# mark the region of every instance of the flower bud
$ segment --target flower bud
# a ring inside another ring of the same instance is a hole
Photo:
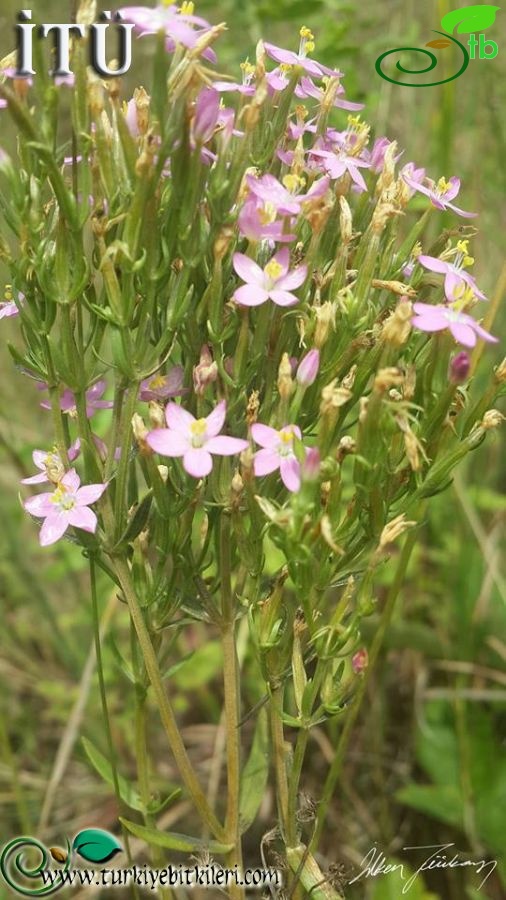
[[[463,351],[454,356],[450,363],[448,376],[451,383],[457,385],[463,384],[468,378],[471,366],[471,362],[469,354]]]
[[[308,482],[313,482],[318,479],[320,472],[320,466],[321,462],[320,455],[318,448],[312,447],[307,452],[305,459],[302,464],[302,469],[301,467],[303,481]]]
[[[321,349],[327,341],[330,331],[335,328],[335,322],[337,306],[333,303],[328,301],[320,306],[313,307],[316,318],[316,324],[314,336],[314,342],[317,348]]]
[[[384,323],[382,331],[382,336],[385,341],[394,347],[400,347],[407,342],[411,331],[412,309],[412,304],[405,297],[401,297],[401,300],[393,312]]]
[[[497,383],[501,384],[506,382],[506,358],[494,369],[494,376]]]
[[[506,418],[501,412],[496,409],[493,409],[486,412],[481,423],[481,427],[486,431],[499,427]]]
[[[166,484],[168,480],[169,470],[167,466],[165,465],[158,465],[158,471],[162,480],[164,484]]]
[[[299,385],[306,388],[312,385],[316,379],[319,370],[320,358],[320,354],[319,350],[313,349],[307,353],[300,363],[300,364],[297,370],[296,378]]]
[[[193,368],[193,381],[195,393],[200,396],[203,396],[208,386],[217,380],[218,376],[218,370],[217,363],[213,360],[210,349],[207,345],[203,345],[201,351],[199,364]]]
[[[278,372],[278,388],[279,394],[282,400],[288,400],[292,394],[294,385],[292,377],[292,365],[288,353],[284,353],[282,357]]]
[[[138,132],[141,135],[146,134],[149,126],[149,119],[150,97],[149,95],[143,87],[135,88],[133,97],[136,113],[136,120]]]
[[[343,463],[342,462],[346,456],[356,453],[356,443],[355,439],[348,435],[344,435],[340,440],[336,453],[336,458],[339,463]]]
[[[361,674],[367,669],[369,661],[367,649],[366,648],[362,648],[353,655],[351,663],[352,664],[352,668],[355,674]]]
[[[150,456],[153,452],[147,443],[146,438],[149,432],[141,416],[137,413],[135,413],[132,418],[132,429],[134,438],[142,455]]]
[[[164,411],[161,405],[156,401],[149,401],[149,418],[150,424],[152,429],[164,428],[166,427],[166,423]]]

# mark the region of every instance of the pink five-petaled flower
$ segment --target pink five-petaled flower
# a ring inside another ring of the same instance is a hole
[[[259,178],[250,175],[246,175],[246,182],[252,194],[266,204],[283,215],[298,215],[301,211],[304,203],[315,199],[324,195],[329,187],[329,179],[324,177],[317,180],[306,194],[297,193],[304,181],[300,178],[293,175],[284,176],[283,185],[272,174],[266,174]]]
[[[473,218],[477,216],[477,213],[467,212],[456,206],[451,201],[459,194],[461,183],[459,178],[455,176],[451,177],[447,182],[445,178],[441,178],[436,184],[432,179],[427,178],[428,185],[425,185],[418,179],[411,177],[409,172],[403,170],[401,174],[404,180],[412,190],[419,192],[430,198],[432,205],[438,209],[443,210],[450,209],[462,217],[467,218]]]
[[[297,97],[303,99],[312,98],[318,100],[321,104],[325,97],[326,89],[319,87],[307,76],[303,76],[299,85],[295,88],[295,93]],[[333,103],[334,107],[350,111],[359,111],[364,108],[364,104],[348,101],[341,98],[345,92],[343,87],[340,84],[337,89]]]
[[[448,328],[457,342],[467,347],[474,347],[477,341],[477,336],[488,342],[496,343],[498,339],[487,332],[469,315],[446,306],[434,306],[423,303],[414,303],[413,308],[415,315],[412,321],[413,326],[425,332],[438,332]]]
[[[418,258],[418,262],[428,270],[436,273],[446,275],[444,284],[446,297],[449,302],[454,302],[462,298],[467,286],[478,299],[487,300],[486,296],[479,290],[473,277],[465,271],[464,266],[473,262],[472,258],[467,256],[467,242],[460,242],[458,246],[459,252],[455,258],[454,262],[448,262],[441,259],[421,254]]]
[[[256,452],[254,456],[254,471],[256,476],[262,476],[270,474],[279,469],[282,481],[288,490],[292,492],[298,492],[301,484],[301,467],[294,450],[294,438],[301,439],[301,432],[297,425],[288,425],[278,430],[260,423],[252,424],[251,431],[252,437],[262,449]]]
[[[113,403],[110,401],[100,400],[106,389],[106,383],[103,379],[94,384],[91,388],[86,391],[86,414],[89,419],[97,409],[109,409],[113,407]],[[72,391],[67,388],[64,391],[60,399],[60,407],[62,412],[74,417],[77,415],[75,397]],[[44,401],[40,404],[43,409],[51,409],[51,405],[48,401]],[[46,383],[39,383],[38,388],[41,390],[47,389]]]
[[[156,452],[167,457],[182,457],[185,470],[194,477],[203,478],[212,471],[212,455],[229,456],[240,453],[249,446],[246,440],[219,434],[224,425],[226,413],[226,403],[222,400],[206,418],[197,419],[190,413],[175,403],[168,403],[165,413],[168,428],[155,429],[146,436],[147,443]]]
[[[162,401],[187,393],[187,390],[183,388],[183,383],[184,371],[182,366],[175,366],[165,375],[158,373],[141,382],[139,396],[142,401],[151,401],[155,400]]]
[[[40,471],[37,475],[22,479],[22,484],[36,484],[49,482],[58,483],[65,473],[65,466],[57,449],[53,448],[50,452],[39,450],[34,450],[32,456],[33,462]],[[80,451],[80,441],[78,438],[69,448],[67,452],[69,462],[71,462],[76,459]]]
[[[211,25],[206,20],[185,11],[185,4],[180,9],[174,4],[161,3],[154,8],[139,6],[125,7],[119,10],[123,18],[134,25],[141,35],[152,34],[160,31],[164,32],[167,38],[167,48],[169,52],[173,51],[177,43],[189,49],[193,48],[201,36],[211,29]],[[210,47],[202,55],[212,61],[216,61],[216,54]]]
[[[298,299],[290,290],[300,287],[305,281],[307,274],[307,266],[302,265],[289,272],[289,251],[287,247],[277,252],[263,270],[258,264],[244,254],[235,253],[233,259],[233,265],[236,272],[246,283],[235,291],[233,298],[238,305],[249,306],[258,306],[270,299],[277,305],[286,307],[297,303]]]
[[[73,468],[64,475],[53,493],[44,493],[28,499],[24,504],[25,509],[33,516],[43,518],[44,522],[41,528],[39,538],[41,546],[47,546],[56,542],[61,538],[69,526],[79,528],[91,533],[96,532],[97,522],[96,514],[88,507],[101,497],[107,486],[106,484],[94,484],[81,487],[79,477]]]

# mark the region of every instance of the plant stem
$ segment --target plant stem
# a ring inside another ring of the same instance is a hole
[[[225,842],[225,831],[210,808],[187,753],[178,728],[173,709],[164,687],[156,656],[135,591],[127,561],[123,557],[111,555],[111,560],[129,608],[130,613],[137,635],[147,672],[152,685],[160,714],[175,761],[184,783],[203,822],[207,824],[217,840]]]
[[[280,822],[285,841],[288,843],[288,824],[289,794],[285,755],[285,745],[283,727],[281,716],[283,707],[284,687],[282,685],[273,689],[270,704],[270,719],[274,761]]]
[[[229,857],[230,867],[237,865],[242,870],[242,855],[239,813],[240,791],[240,732],[239,728],[240,714],[239,676],[236,647],[235,620],[236,610],[232,592],[231,577],[231,548],[230,517],[227,512],[222,512],[220,526],[220,563],[222,606],[222,636],[225,722],[226,735],[227,777],[227,805],[225,827],[228,842],[234,845]],[[241,886],[231,885],[230,897],[240,898],[244,897],[244,890]]]
[[[381,620],[370,650],[368,667],[363,677],[353,705],[348,713],[324,787],[323,794],[318,809],[316,828],[310,848],[315,851],[319,844],[329,807],[335,788],[340,776],[346,750],[366,693],[370,678],[383,645],[384,639],[393,614],[398,596],[418,534],[416,528],[410,532],[405,541],[399,560],[395,578],[390,588],[384,608],[381,615]]]

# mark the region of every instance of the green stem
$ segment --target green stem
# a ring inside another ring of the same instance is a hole
[[[281,828],[286,842],[288,843],[288,831],[289,789],[286,768],[284,730],[281,716],[283,708],[284,688],[283,685],[272,689],[270,707],[270,716],[271,732],[277,791],[278,807]]]
[[[380,621],[369,655],[369,664],[358,691],[353,705],[349,712],[337,746],[333,761],[328,773],[318,810],[316,827],[311,846],[312,851],[316,850],[321,837],[329,806],[336,786],[340,776],[345,754],[352,732],[363,702],[371,676],[383,645],[385,636],[392,618],[398,596],[400,592],[414,546],[418,536],[417,530],[413,529],[406,539],[399,560],[395,578],[390,588]]]
[[[185,785],[203,821],[219,841],[225,841],[224,829],[210,808],[187,753],[180,734],[173,709],[164,687],[156,656],[136,594],[128,564],[124,558],[111,556],[111,560],[129,608],[130,614],[136,631],[147,672],[152,685],[159,711],[175,761]]]
[[[123,803],[120,792],[115,750],[112,735],[105,682],[100,632],[100,620],[97,595],[95,562],[91,556],[89,562],[89,567],[92,607],[95,648],[96,652],[97,671],[103,718],[105,729],[114,790],[118,806],[118,811],[122,811]],[[122,825],[122,833],[128,862],[131,866],[133,862],[130,850],[128,832]],[[134,884],[134,894],[135,900],[139,900],[139,894]]]
[[[123,531],[125,508],[125,500],[129,462],[129,455],[131,443],[131,436],[132,428],[131,423],[135,410],[137,400],[138,384],[131,383],[128,388],[126,400],[124,404],[122,420],[122,431],[123,437],[117,474],[115,501],[115,514],[116,536],[118,540]]]

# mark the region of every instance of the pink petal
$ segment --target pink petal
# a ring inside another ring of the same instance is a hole
[[[462,217],[467,218],[473,218],[477,217],[478,213],[471,212],[465,211],[450,202],[446,202],[446,207],[452,210]]]
[[[107,488],[107,484],[93,484],[91,485],[83,486],[77,491],[76,496],[77,503],[79,507],[84,507],[97,501],[102,495]]]
[[[276,281],[276,289],[285,290],[291,290],[300,287],[306,279],[308,270],[306,265],[301,265]]]
[[[79,489],[80,485],[80,479],[75,469],[70,469],[62,478],[61,482],[68,491],[75,493]]]
[[[280,464],[280,473],[283,482],[289,491],[294,492],[299,491],[301,482],[300,471],[300,465],[298,461],[295,457],[282,457]]]
[[[189,436],[184,435],[172,429],[155,429],[146,435],[146,442],[154,451],[162,455],[170,457],[182,457],[191,445]]]
[[[226,456],[237,454],[248,448],[249,445],[247,441],[240,439],[223,435],[210,438],[206,443],[205,448],[209,453]]]
[[[254,459],[254,469],[255,475],[259,477],[270,474],[279,468],[280,464],[280,458],[278,453],[271,449],[262,449],[255,454]]]
[[[449,270],[449,264],[437,258],[432,257],[424,255],[420,255],[417,261],[427,269],[431,271],[443,274],[447,274]]]
[[[475,322],[474,328],[477,334],[485,341],[493,343],[498,343],[499,339],[488,332],[477,323]]]
[[[32,515],[38,517],[46,517],[54,513],[54,505],[52,501],[53,493],[43,493],[28,499],[24,502],[24,508]]]
[[[183,435],[187,436],[191,425],[195,422],[194,416],[177,404],[171,402],[167,404],[165,412],[166,421],[169,428],[173,429]]]
[[[41,546],[47,546],[52,544],[59,540],[65,532],[69,524],[68,513],[59,512],[55,513],[54,512],[46,518],[41,528],[39,535],[39,541]]]
[[[45,462],[49,454],[45,451],[35,450],[32,454],[32,458],[35,465],[38,468],[45,471]]]
[[[95,513],[86,506],[81,507],[76,507],[68,512],[68,520],[71,525],[91,533],[95,533],[97,526],[97,517]]]
[[[280,442],[279,433],[276,429],[261,423],[254,423],[251,428],[251,433],[253,438],[257,444],[264,448],[272,449],[278,447]]]
[[[205,434],[211,438],[216,436],[222,429],[225,421],[226,413],[226,403],[223,399],[206,418],[207,428]]]
[[[21,482],[23,484],[30,485],[44,483],[48,481],[47,475],[43,472],[28,478],[22,479]]]
[[[467,347],[474,347],[477,341],[476,335],[472,327],[468,324],[461,322],[454,322],[450,321],[448,324],[449,330],[457,342]]]
[[[448,327],[448,323],[442,319],[436,318],[432,319],[422,316],[415,316],[412,320],[412,325],[426,332],[437,332],[443,330]]]
[[[269,297],[269,293],[264,289],[258,286],[251,284],[246,284],[236,290],[233,296],[234,301],[239,305],[252,307],[262,305]]]
[[[259,286],[263,286],[265,277],[263,272],[259,265],[253,260],[244,254],[236,252],[233,257],[233,266],[236,273],[248,284],[255,284]]]
[[[205,448],[198,448],[194,449],[189,449],[184,453],[183,463],[185,470],[194,477],[199,478],[203,478],[211,472],[212,468],[212,458]]]
[[[286,307],[294,305],[298,303],[298,298],[293,294],[289,292],[275,289],[270,291],[269,294],[270,297],[275,304],[279,306]]]

